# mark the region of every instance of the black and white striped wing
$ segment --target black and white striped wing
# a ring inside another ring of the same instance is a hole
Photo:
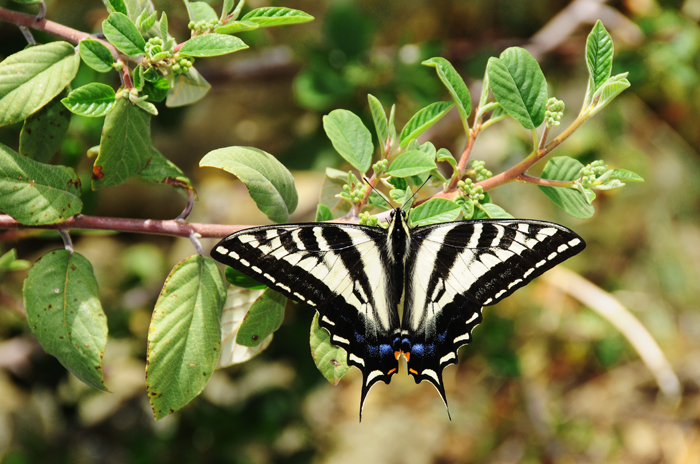
[[[488,220],[457,222],[420,227],[413,230],[411,236],[411,248],[406,267],[406,295],[402,325],[402,348],[410,346],[408,361],[409,372],[418,383],[424,379],[433,383],[446,403],[441,371],[448,365],[457,362],[457,348],[471,341],[471,330],[482,321],[481,307],[496,303],[544,272],[583,250],[586,244],[575,232],[557,224],[539,221],[519,220]]]
[[[347,350],[349,364],[358,367],[363,373],[362,403],[372,385],[378,381],[389,382],[398,365],[390,338],[399,326],[397,307],[399,299],[387,269],[389,260],[386,247],[386,233],[383,229],[354,225],[326,224],[298,224],[266,226],[248,229],[230,235],[217,244],[211,252],[213,258],[250,276],[297,302],[311,306],[319,312],[319,324],[330,332],[332,343]]]

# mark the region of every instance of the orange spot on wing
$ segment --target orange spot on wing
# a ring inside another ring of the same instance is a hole
[[[418,372],[417,371],[413,369],[409,369],[409,372],[415,375],[418,375]]]
[[[402,353],[404,356],[407,362],[410,361],[410,352],[402,352]]]
[[[386,375],[390,375],[397,371],[397,368],[393,368],[389,371],[388,371]]]
[[[398,360],[402,352],[400,351],[395,351],[394,354],[395,357],[398,362]]]

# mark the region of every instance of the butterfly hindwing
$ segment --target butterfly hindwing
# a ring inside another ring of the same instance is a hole
[[[412,231],[410,251],[406,266],[406,297],[402,322],[402,334],[410,343],[411,351],[407,357],[409,372],[417,382],[428,380],[436,387],[446,403],[441,372],[446,366],[457,362],[457,348],[471,341],[471,330],[482,321],[481,308],[496,303],[547,270],[581,251],[586,245],[579,236],[565,227],[541,221],[521,220],[483,220],[440,224],[416,228]]]
[[[259,227],[237,232],[223,239],[212,251],[212,257],[273,288],[292,300],[315,308],[319,313],[319,324],[330,332],[332,343],[342,347],[348,352],[348,363],[359,368],[363,374],[362,404],[372,385],[380,380],[388,383],[398,364],[391,345],[392,330],[400,326],[396,306],[399,300],[387,268],[389,261],[386,246],[386,233],[381,229],[355,225],[327,224],[297,224]]]

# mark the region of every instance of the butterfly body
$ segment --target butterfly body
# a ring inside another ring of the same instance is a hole
[[[312,307],[319,312],[319,324],[331,333],[331,342],[347,351],[349,364],[358,367],[363,374],[360,414],[368,391],[378,381],[389,383],[402,355],[407,361],[408,371],[418,383],[426,379],[434,385],[447,405],[441,373],[446,366],[457,362],[457,348],[471,341],[471,330],[482,321],[481,307],[496,303],[547,270],[584,249],[586,245],[579,236],[565,227],[550,222],[516,219],[498,219],[463,221],[410,228],[404,211],[398,208],[392,212],[388,229],[348,224],[320,223],[273,225],[242,230],[227,237],[213,248],[212,257],[264,283],[295,301]]]

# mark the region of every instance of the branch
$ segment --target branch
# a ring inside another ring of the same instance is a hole
[[[235,232],[253,226],[237,225],[227,225],[188,223],[177,220],[160,220],[119,218],[77,215],[61,223],[37,226],[29,226],[18,222],[8,215],[0,215],[0,229],[41,229],[58,230],[81,229],[103,230],[173,236],[189,238],[193,234],[198,234],[204,238],[222,238]]]
[[[87,38],[94,38],[89,33],[80,31],[49,20],[39,18],[39,17],[11,10],[4,8],[0,8],[0,21],[4,21],[12,23],[19,26],[23,26],[37,30],[44,31],[77,44],[81,40]],[[105,40],[99,40],[112,51],[112,54],[116,56],[118,52],[114,46]]]
[[[593,310],[613,325],[631,344],[647,367],[653,374],[660,389],[667,397],[679,400],[682,393],[682,388],[680,382],[667,358],[653,337],[639,320],[612,295],[572,271],[562,267],[557,267],[544,274],[542,278],[555,287],[571,296]]]

